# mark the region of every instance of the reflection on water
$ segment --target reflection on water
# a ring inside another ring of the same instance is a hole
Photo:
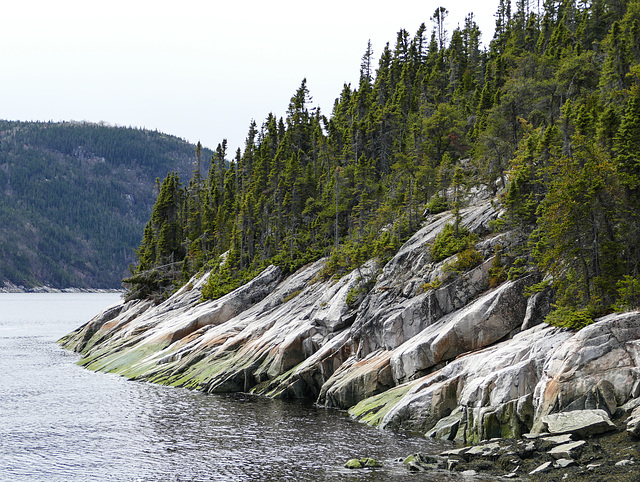
[[[116,376],[90,372],[74,365],[77,356],[59,348],[54,341],[78,326],[106,306],[117,300],[117,296],[104,294],[0,295],[0,480],[130,480],[134,481],[249,480],[403,480],[410,475],[396,459],[418,451],[432,453],[443,448],[433,441],[375,430],[354,422],[341,412],[238,394],[221,396],[132,382]],[[376,470],[352,471],[342,468],[347,459],[366,456],[381,460],[385,467]],[[411,480],[445,480],[443,474],[410,476]]]

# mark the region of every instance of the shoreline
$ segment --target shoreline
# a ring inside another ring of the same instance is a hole
[[[0,293],[125,293],[126,289],[104,288],[76,288],[72,287],[68,288],[55,288],[47,286],[42,286],[30,288],[11,284],[5,282],[4,286],[0,287]]]

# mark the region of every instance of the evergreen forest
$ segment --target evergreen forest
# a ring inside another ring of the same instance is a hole
[[[193,171],[195,146],[177,138],[156,132],[130,128],[75,122],[22,122],[0,121],[0,287],[15,285],[30,288],[44,286],[55,288],[120,288],[129,264],[135,261],[135,250],[157,195],[156,179],[163,179],[168,172],[174,171],[186,176]]]
[[[515,0],[501,0],[495,16],[495,35],[483,48],[481,34],[472,14],[450,33],[446,29],[447,9],[441,6],[414,34],[403,30],[375,56],[370,43],[363,52],[358,85],[344,85],[329,116],[312,106],[305,79],[293,94],[282,119],[270,114],[261,124],[250,122],[244,148],[229,153],[223,140],[212,154],[207,175],[196,169],[186,178],[173,171],[163,181],[137,253],[137,263],[127,281],[131,287],[129,298],[164,298],[198,272],[212,271],[202,295],[207,299],[219,297],[255,276],[265,265],[276,264],[287,272],[326,256],[325,277],[338,276],[375,257],[385,260],[420,226],[425,214],[452,209],[456,219],[433,249],[434,260],[465,250],[474,263],[474,241],[456,221],[471,190],[488,190],[506,210],[493,229],[516,233],[523,242],[496,251],[495,282],[538,271],[544,281],[536,289],[552,288],[556,307],[550,318],[559,325],[578,327],[607,312],[640,306],[640,0]],[[197,166],[205,156],[198,147]]]

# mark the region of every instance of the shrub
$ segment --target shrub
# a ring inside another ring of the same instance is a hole
[[[505,268],[502,263],[501,255],[499,251],[499,247],[497,245],[495,252],[494,260],[493,260],[491,268],[489,270],[489,284],[492,289],[507,280],[507,273]]]
[[[435,279],[430,282],[426,283],[423,284],[421,292],[426,292],[433,289],[434,290],[438,289],[442,284],[442,281],[438,278],[440,277],[436,277]]]
[[[438,214],[445,211],[449,209],[449,204],[444,196],[438,195],[433,196],[427,206],[427,208],[431,214]]]
[[[528,272],[526,260],[522,258],[517,258],[509,270],[508,275],[508,279],[511,281],[517,280],[523,276]]]
[[[461,273],[468,271],[477,266],[483,261],[483,256],[475,247],[471,246],[459,253],[454,261],[446,264],[442,269],[446,272]]]
[[[615,311],[623,311],[636,309],[640,308],[640,280],[631,276],[625,275],[624,279],[618,281],[616,285],[618,293],[618,298],[614,306]]]
[[[546,281],[539,282],[525,288],[525,292],[524,294],[528,297],[541,292],[551,287],[552,284],[550,280],[544,280]]]
[[[431,248],[431,254],[434,262],[441,261],[470,247],[473,243],[475,237],[465,228],[460,226],[457,234],[454,225],[446,223],[442,230],[437,236]]]
[[[545,322],[554,326],[578,330],[583,328],[593,323],[594,321],[588,310],[579,310],[569,307],[558,307],[545,318]]]

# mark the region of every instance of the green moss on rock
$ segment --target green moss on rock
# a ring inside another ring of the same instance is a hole
[[[359,420],[373,426],[379,426],[384,417],[406,394],[411,388],[412,384],[405,384],[390,389],[382,393],[363,400],[348,410],[349,414]]]

